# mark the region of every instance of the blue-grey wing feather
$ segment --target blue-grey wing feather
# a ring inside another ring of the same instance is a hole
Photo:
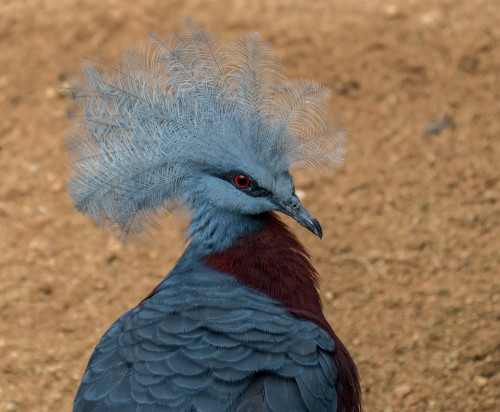
[[[119,410],[124,411],[161,410],[221,412],[226,411],[336,411],[335,389],[336,371],[330,357],[334,342],[327,334],[311,322],[295,318],[269,298],[245,287],[225,275],[204,270],[187,278],[171,274],[159,287],[157,293],[118,319],[100,341],[91,357],[75,400],[74,412]],[[207,276],[226,278],[219,289],[204,290],[197,287],[197,293],[191,293],[195,282],[202,283]]]

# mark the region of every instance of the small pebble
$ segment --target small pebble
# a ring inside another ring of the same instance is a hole
[[[55,193],[60,192],[64,189],[64,185],[60,182],[54,182],[51,186],[51,190]]]
[[[496,402],[497,401],[493,398],[491,398],[487,399],[484,403],[485,408],[486,407],[490,407],[495,406]]]
[[[389,18],[395,18],[400,17],[401,14],[399,8],[394,4],[388,4],[384,9],[384,14]]]
[[[57,92],[55,88],[49,87],[45,89],[45,94],[48,99],[52,99],[56,96]]]
[[[486,377],[480,376],[476,376],[474,379],[475,384],[479,387],[484,387],[488,384],[488,380]]]
[[[148,254],[149,258],[153,260],[154,260],[158,259],[159,253],[158,255],[158,251],[154,250],[151,250]]]
[[[113,252],[109,253],[106,257],[106,262],[109,264],[116,260],[117,258],[117,257],[116,253]]]
[[[425,123],[423,126],[423,133],[421,133],[425,136],[430,135],[436,135],[440,134],[443,130],[452,125],[453,125],[454,121],[453,117],[449,115],[445,115],[441,121],[434,123]]]
[[[410,393],[411,391],[412,390],[410,385],[406,384],[403,384],[396,387],[395,386],[394,393],[399,397],[404,397]]]
[[[441,17],[441,15],[436,11],[430,11],[420,16],[420,20],[422,24],[427,25],[431,25],[439,21]]]

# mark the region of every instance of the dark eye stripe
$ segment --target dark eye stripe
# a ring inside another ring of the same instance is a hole
[[[258,187],[253,187],[246,191],[246,193],[254,197],[267,197],[271,198],[273,196],[272,192],[264,188],[260,187],[256,186]]]
[[[248,195],[255,197],[267,197],[271,198],[273,195],[271,191],[259,186],[257,181],[248,176],[247,174],[241,171],[236,170],[228,173],[215,174],[215,176],[221,179],[231,183],[235,187],[243,192]],[[248,184],[245,183],[248,181]]]

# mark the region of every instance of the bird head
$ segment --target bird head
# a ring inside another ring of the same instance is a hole
[[[291,217],[320,237],[322,236],[322,230],[320,224],[302,204],[296,194],[293,179],[288,170],[270,170],[269,166],[242,161],[238,164],[228,168],[222,168],[217,171],[210,170],[200,174],[198,187],[200,191],[194,194],[198,202],[207,204],[217,209],[249,215],[254,215],[274,210],[282,212]]]
[[[243,37],[228,46],[221,46],[214,37],[187,21],[181,33],[161,39],[151,35],[149,44],[142,49],[127,53],[119,66],[112,68],[91,61],[83,67],[83,75],[72,79],[72,97],[83,108],[85,115],[69,135],[69,145],[74,173],[70,181],[70,191],[78,210],[93,217],[101,225],[108,223],[122,235],[139,234],[152,223],[159,212],[179,205],[193,211],[203,206],[246,215],[254,215],[276,210],[289,215],[318,236],[322,235],[321,227],[296,196],[291,170],[295,168],[331,168],[342,160],[345,131],[329,127],[325,122],[329,91],[313,81],[287,79],[274,61],[271,50],[256,34]]]

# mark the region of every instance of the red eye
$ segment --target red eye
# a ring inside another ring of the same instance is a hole
[[[234,178],[234,182],[236,186],[241,188],[245,188],[249,186],[250,182],[249,178],[243,175],[236,175]]]

